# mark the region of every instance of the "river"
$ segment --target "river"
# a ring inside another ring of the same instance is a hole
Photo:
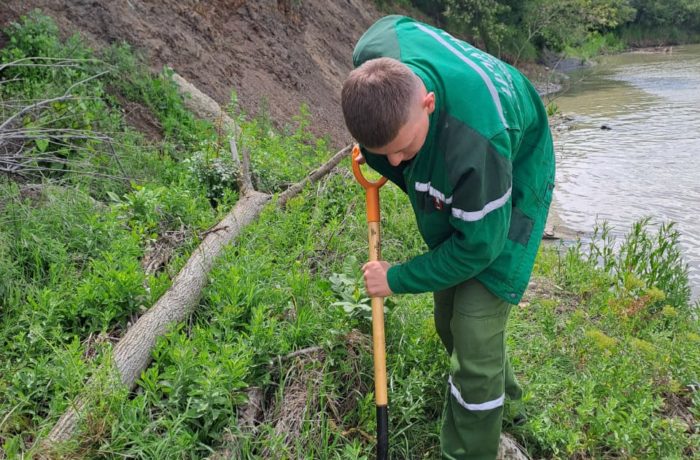
[[[690,269],[690,281],[694,298],[700,297],[700,44],[672,48],[671,52],[634,52],[604,57],[598,65],[571,75],[571,87],[553,98],[562,113],[571,117],[570,129],[559,132],[556,142],[557,156],[557,181],[554,198],[557,211],[562,224],[572,230],[589,234],[597,221],[608,220],[617,236],[626,234],[632,222],[649,215],[656,222],[675,221],[681,234],[681,249]]]

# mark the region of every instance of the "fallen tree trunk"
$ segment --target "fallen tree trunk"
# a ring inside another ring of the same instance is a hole
[[[253,190],[249,176],[238,178],[242,195],[230,213],[214,227],[206,232],[206,236],[174,280],[168,290],[127,332],[115,347],[113,353],[113,361],[123,385],[132,390],[137,379],[150,363],[152,350],[158,337],[167,332],[168,328],[187,317],[197,304],[214,263],[225,247],[237,237],[245,227],[256,219],[273,196]],[[181,76],[178,84],[185,98],[186,105],[198,115],[206,117],[215,122],[223,117],[231,136],[235,133],[235,125],[216,103],[185,81]],[[80,396],[62,416],[45,439],[41,441],[42,450],[51,450],[54,444],[72,438],[79,421],[88,406],[87,400]],[[349,152],[351,148],[347,147],[336,154],[327,162],[302,181],[293,185],[285,194],[281,204],[299,193],[306,184],[315,182],[333,169]],[[248,172],[249,162],[243,149],[242,171]],[[89,381],[85,387],[92,388],[93,382]]]
[[[169,290],[131,327],[114,348],[113,361],[123,384],[130,389],[135,385],[136,380],[147,367],[151,358],[151,351],[155,345],[157,338],[167,332],[168,327],[183,320],[194,310],[214,262],[225,246],[235,239],[243,229],[258,216],[272,196],[254,191],[240,198],[233,209],[221,222],[211,229],[173,281]],[[85,405],[85,401],[81,399],[61,417],[48,436],[45,441],[51,443],[68,440],[72,435]]]

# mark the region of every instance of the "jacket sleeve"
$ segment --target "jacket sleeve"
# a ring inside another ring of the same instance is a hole
[[[502,252],[509,232],[512,204],[512,165],[510,159],[510,141],[506,131],[504,131],[493,138],[477,144],[459,146],[464,153],[452,166],[454,185],[449,221],[453,231],[450,237],[429,251],[402,264],[392,266],[388,272],[388,283],[393,293],[416,293],[443,290],[476,276],[490,265]]]

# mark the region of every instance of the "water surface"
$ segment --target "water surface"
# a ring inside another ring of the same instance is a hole
[[[672,52],[628,53],[604,58],[598,66],[571,76],[572,86],[554,100],[563,113],[573,117],[572,128],[559,134],[556,142],[558,167],[555,199],[561,220],[571,229],[586,233],[591,231],[596,221],[607,220],[619,235],[625,234],[635,220],[649,215],[657,222],[675,221],[681,234],[681,244],[685,259],[690,267],[690,280],[696,299],[700,293],[700,44],[673,48]]]

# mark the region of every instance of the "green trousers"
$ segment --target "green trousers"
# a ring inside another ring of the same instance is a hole
[[[472,279],[449,289],[434,293],[435,308],[434,313],[436,329],[450,357],[450,370],[441,436],[442,459],[473,459],[494,460],[497,455],[501,430],[504,400],[506,395],[512,399],[520,399],[523,393],[515,378],[506,353],[505,329],[511,305],[492,294],[479,281]]]

